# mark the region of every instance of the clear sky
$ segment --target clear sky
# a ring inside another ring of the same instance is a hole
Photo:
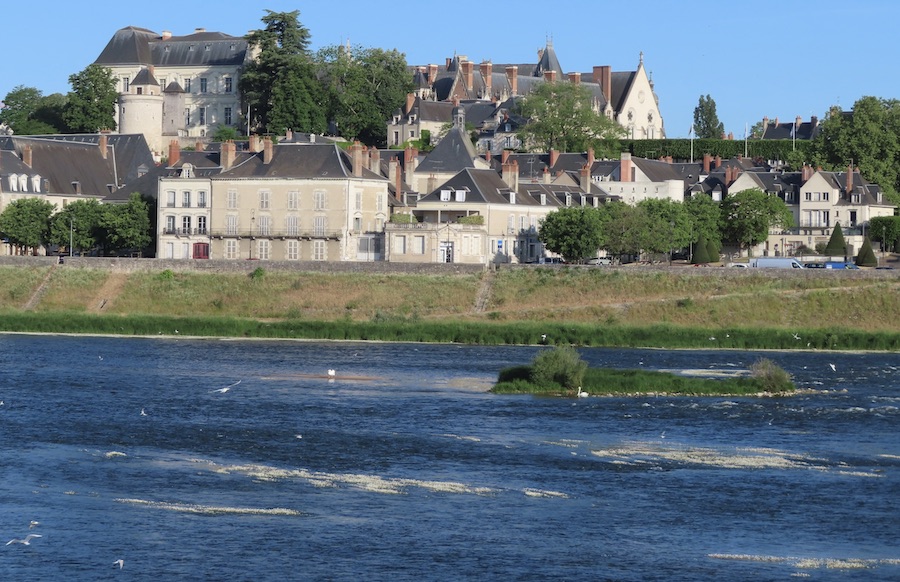
[[[849,111],[859,97],[900,98],[900,76],[897,72],[900,0],[760,0],[738,3],[704,0],[645,0],[640,2],[573,0],[526,0],[504,3],[465,0],[396,2],[305,0],[220,0],[214,3],[168,0],[133,2],[118,0],[0,0],[4,52],[0,59],[0,99],[19,84],[37,88],[45,94],[69,92],[68,77],[93,63],[117,29],[132,26],[184,36],[198,27],[238,36],[261,27],[266,8],[278,12],[300,10],[299,21],[311,31],[311,50],[342,43],[402,51],[411,66],[442,62],[457,53],[475,62],[534,63],[540,50],[550,38],[564,72],[590,72],[595,65],[610,65],[613,71],[636,70],[640,52],[653,79],[668,137],[687,137],[700,95],[712,96],[720,119],[737,140],[743,138],[746,128],[766,116],[783,120],[824,115],[832,104]]]

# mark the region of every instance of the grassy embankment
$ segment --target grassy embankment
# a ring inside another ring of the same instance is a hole
[[[127,273],[94,269],[0,266],[0,331],[145,335],[180,335],[478,343],[483,344],[537,344],[545,333],[549,344],[646,347],[900,350],[898,279],[843,276],[775,277],[768,274],[703,272],[686,268],[665,272],[630,269],[535,268],[476,275],[427,275],[316,273],[265,270],[257,275],[159,272]]]

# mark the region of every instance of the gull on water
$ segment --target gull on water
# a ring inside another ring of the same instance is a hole
[[[832,370],[832,371],[836,371],[836,367],[835,364],[831,363],[829,363],[829,365]]]
[[[140,412],[140,416],[147,416],[147,413],[146,413],[144,408],[142,408]]]
[[[124,561],[123,559],[119,559],[113,562],[114,567],[115,566],[118,566],[120,570],[121,569],[124,567]]]
[[[39,525],[41,523],[35,520],[31,520],[29,525],[29,529],[32,529]]]
[[[241,380],[238,380],[238,381],[225,387],[218,389],[210,391],[212,392],[221,393],[225,393],[227,392],[233,387],[241,383]]]
[[[328,369],[327,371],[327,375],[332,378],[336,376],[336,371],[333,369]]]
[[[6,543],[6,547],[14,543],[19,543],[25,545],[30,545],[31,539],[43,537],[39,534],[28,534],[25,538],[21,539],[13,539]]]

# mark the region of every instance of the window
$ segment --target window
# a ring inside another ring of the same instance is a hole
[[[270,192],[267,190],[259,190],[259,208],[262,210],[268,210],[269,206]]]
[[[258,217],[258,231],[257,231],[260,236],[269,236],[271,229],[271,217],[267,215],[262,215]]]
[[[182,216],[182,223],[181,234],[187,235],[191,233],[191,216]]]
[[[359,217],[354,217],[353,222],[353,230],[357,233],[361,232],[362,229],[361,224],[361,218]]]
[[[451,197],[451,191],[449,190],[441,190],[440,193],[440,201],[450,201]]]
[[[208,85],[207,78],[200,78],[200,93],[206,93],[207,91]]]
[[[313,243],[313,260],[318,261],[325,261],[325,241],[321,240],[314,240]]]
[[[295,215],[288,215],[285,219],[286,234],[289,236],[299,236],[299,217]]]
[[[236,190],[228,190],[226,198],[226,207],[229,209],[237,209],[237,202],[238,196]]]
[[[230,126],[233,122],[232,109],[231,107],[224,107],[224,125]]]
[[[511,214],[507,216],[507,225],[508,231],[512,232],[514,230],[515,226],[515,216]]]
[[[418,235],[413,237],[412,252],[414,254],[418,254],[423,255],[425,252],[425,236]]]
[[[182,203],[182,207],[186,207],[186,208],[191,206],[191,192],[189,191],[183,191]]]
[[[359,211],[360,210],[362,209],[362,193],[360,192],[356,192],[355,199],[355,210]]]
[[[197,216],[197,234],[207,235],[207,216]]]
[[[326,217],[322,216],[316,216],[314,219],[314,236],[321,237],[325,237],[326,223]]]
[[[406,236],[394,236],[394,252],[398,254],[406,254]]]
[[[201,106],[198,110],[199,114],[199,125],[205,125],[206,123],[206,108]]]
[[[187,78],[185,79],[184,80],[184,88],[185,92],[190,93],[191,91],[191,78]]]
[[[232,93],[233,91],[233,79],[230,77],[225,77],[224,80],[224,92],[227,93]],[[227,108],[227,109],[230,114],[230,108]]]
[[[207,206],[207,192],[205,191],[199,191],[198,194],[198,199],[197,203],[198,207],[199,207],[203,208]]]
[[[829,200],[829,194],[828,192],[824,192],[822,195],[822,200],[827,201]]]
[[[286,244],[286,253],[285,258],[288,260],[299,260],[299,244],[300,244],[298,240],[289,240]]]
[[[519,223],[520,221],[519,227],[520,231],[522,231],[526,230],[527,226],[527,218],[524,214],[519,217]]]
[[[314,194],[314,210],[320,211],[325,209],[325,192],[321,191],[316,191]]]
[[[184,242],[181,248],[182,248],[181,259],[191,259],[191,246],[189,242]]]
[[[376,195],[376,211],[379,212],[383,212],[384,208],[384,196],[380,193]]]
[[[186,127],[190,125],[190,109],[185,107],[184,111],[185,123]]]
[[[456,190],[455,193],[455,201],[460,202],[465,202],[466,196],[466,191],[464,190]]]
[[[237,240],[225,240],[225,259],[237,259]]]
[[[167,207],[175,207],[175,202],[176,194],[174,190],[172,191],[167,191]]]
[[[257,255],[260,260],[269,260],[270,245],[270,241],[267,239],[261,239],[257,241]]]
[[[166,234],[173,234],[175,231],[175,215],[167,215],[166,218],[166,231],[165,229]]]
[[[129,77],[122,77],[122,92],[125,93],[129,92],[130,85],[130,81]]]
[[[297,210],[299,205],[299,192],[295,191],[290,191],[292,192],[288,192],[288,197],[287,206],[288,210]]]
[[[238,235],[238,217],[235,215],[228,215],[226,218],[226,235]]]

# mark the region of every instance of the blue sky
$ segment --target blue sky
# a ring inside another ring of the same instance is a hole
[[[456,53],[476,62],[515,63],[537,62],[537,52],[550,38],[564,71],[588,72],[596,65],[610,65],[614,71],[634,70],[643,51],[645,66],[652,75],[668,137],[686,137],[700,96],[709,94],[716,103],[719,118],[738,140],[744,137],[745,127],[764,118],[823,117],[832,104],[848,110],[859,97],[900,98],[900,76],[896,72],[900,3],[895,0],[791,0],[738,3],[702,0],[646,0],[640,3],[551,0],[492,3],[471,1],[386,3],[373,1],[251,0],[199,3],[169,0],[137,3],[108,0],[3,0],[0,5],[5,51],[0,60],[0,99],[19,84],[38,88],[45,94],[69,92],[68,78],[94,61],[116,30],[129,25],[181,35],[191,33],[197,26],[238,36],[262,26],[264,11],[300,11],[299,21],[311,31],[312,49],[343,43],[403,51],[409,64],[441,63]]]

